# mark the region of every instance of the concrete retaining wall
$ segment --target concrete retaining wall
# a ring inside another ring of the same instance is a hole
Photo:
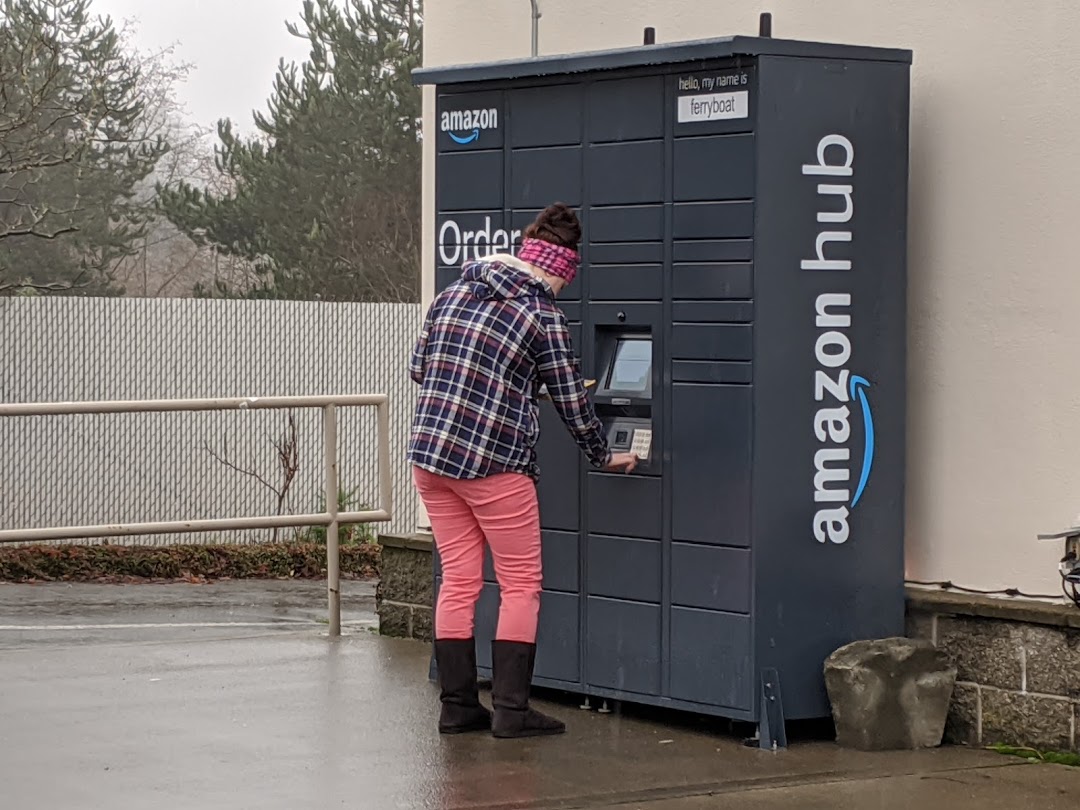
[[[384,535],[379,538],[381,546],[381,580],[376,591],[376,604],[381,635],[427,641],[433,640],[433,612],[434,590],[432,561],[433,545],[430,535]]]
[[[1044,750],[1079,750],[1080,738],[1080,612],[1076,608],[1021,600],[1008,600],[960,594],[911,590],[908,599],[908,636],[928,639],[949,656],[959,671],[945,739],[955,743],[984,746],[999,743],[1028,746]]]

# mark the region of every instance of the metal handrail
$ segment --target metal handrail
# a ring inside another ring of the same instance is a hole
[[[0,404],[0,417],[126,413],[304,409],[318,408],[323,411],[323,445],[326,512],[314,514],[259,516],[235,518],[0,530],[0,544],[68,539],[86,539],[103,537],[312,526],[327,526],[327,582],[330,637],[339,636],[341,631],[340,595],[340,548],[339,527],[343,524],[356,524],[389,521],[392,513],[392,483],[390,473],[388,396],[382,394],[363,395],[224,398],[208,399],[147,400]],[[342,407],[373,407],[377,407],[378,441],[379,509],[359,511],[338,511],[337,408]]]

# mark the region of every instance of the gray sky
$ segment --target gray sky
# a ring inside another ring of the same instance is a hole
[[[143,51],[176,44],[176,61],[192,63],[195,67],[186,83],[177,88],[180,99],[186,106],[192,120],[203,125],[215,125],[219,118],[230,117],[246,132],[252,131],[251,110],[265,108],[279,59],[301,62],[307,56],[307,43],[288,34],[284,22],[299,20],[303,0],[92,0],[92,10],[98,14],[112,16],[119,26],[125,19],[137,20],[136,45]]]

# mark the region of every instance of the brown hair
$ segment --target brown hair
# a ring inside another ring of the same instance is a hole
[[[575,250],[577,249],[582,237],[582,229],[580,221],[574,211],[568,206],[561,202],[557,202],[544,209],[524,231],[524,237],[528,239],[537,239]]]

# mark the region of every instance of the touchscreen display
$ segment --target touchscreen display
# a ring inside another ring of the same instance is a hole
[[[608,385],[608,388],[615,391],[636,392],[643,392],[647,390],[650,382],[652,351],[652,340],[640,339],[624,339],[617,342]]]

